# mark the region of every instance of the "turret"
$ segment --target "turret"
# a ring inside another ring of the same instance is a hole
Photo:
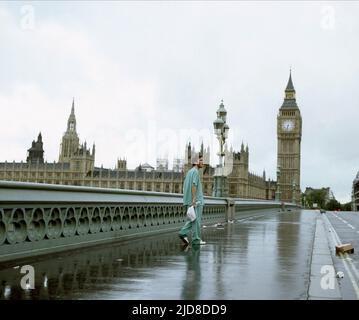
[[[42,138],[41,131],[38,136],[36,143],[33,139],[31,148],[27,150],[27,157],[26,161],[29,163],[44,163],[44,154]]]
[[[76,131],[76,121],[74,105],[74,98],[72,102],[71,112],[67,122],[67,129],[62,138],[62,143],[61,141],[60,149],[59,162],[70,162],[70,160],[73,155],[77,150],[79,147],[79,138]]]

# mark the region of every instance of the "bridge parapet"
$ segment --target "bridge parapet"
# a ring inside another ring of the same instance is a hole
[[[179,229],[186,221],[186,217],[181,194],[176,194],[141,191],[84,187],[0,181],[0,262],[31,256],[68,250],[138,236],[142,236]],[[232,220],[242,212],[248,210],[280,207],[280,203],[276,202],[242,199],[230,199],[206,197],[202,220],[202,224],[208,224]]]
[[[266,200],[237,198],[232,200],[235,202],[235,214],[237,214],[243,211],[255,210],[262,209],[267,209],[278,208],[282,210],[285,210],[299,208],[300,206],[296,204],[276,201]]]

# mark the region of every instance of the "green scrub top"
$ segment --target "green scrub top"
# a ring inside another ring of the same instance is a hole
[[[191,205],[192,203],[192,185],[194,184],[196,187],[196,201],[201,203],[199,204],[204,205],[204,198],[202,189],[202,185],[200,179],[198,170],[196,166],[193,167],[193,168],[188,171],[184,181],[183,188],[183,201],[184,205]]]

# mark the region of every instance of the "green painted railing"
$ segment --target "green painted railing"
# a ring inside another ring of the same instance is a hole
[[[70,186],[0,181],[0,262],[37,255],[51,253],[88,246],[138,236],[143,236],[159,232],[165,232],[179,229],[186,221],[185,211],[183,207],[181,194],[175,194],[139,191]],[[242,212],[255,209],[277,208],[281,206],[280,202],[206,197],[202,220],[203,224],[207,224],[232,220],[239,216]]]

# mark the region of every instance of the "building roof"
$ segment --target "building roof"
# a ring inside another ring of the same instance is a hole
[[[128,179],[170,179],[175,178],[173,179],[178,179],[182,177],[182,172],[170,171],[153,170],[150,172],[135,170],[117,170],[95,167],[93,174],[94,177],[98,177],[101,170],[101,175],[104,177],[115,177],[124,178],[127,176]]]
[[[296,102],[295,95],[291,95],[294,97],[292,98],[287,98],[287,93],[295,93],[295,91],[291,75],[291,70],[289,78],[285,91],[286,95],[285,97],[282,105],[281,108],[290,109],[298,109],[298,106]]]
[[[281,107],[281,108],[294,109],[298,109],[298,106],[295,99],[284,99],[283,103]]]
[[[287,86],[285,91],[295,91],[292,80],[291,75],[291,70],[290,72],[290,76],[288,81]]]
[[[154,167],[153,167],[147,163],[143,163],[145,164],[140,164],[139,166],[135,168],[135,171],[153,171],[154,169]]]
[[[65,168],[63,169],[67,170],[65,169],[70,169],[70,164],[68,163],[37,163],[17,162],[0,162],[0,169],[4,169],[6,165],[7,168],[11,168],[13,167],[17,169],[24,168],[22,169],[26,168],[33,167],[31,168],[37,167],[40,169],[45,169],[45,166],[47,171],[59,169]]]
[[[357,184],[359,181],[359,170],[353,182],[353,184]]]
[[[144,163],[144,164],[140,166],[143,168],[149,168],[154,169],[154,167],[153,167],[149,164],[148,163]]]

